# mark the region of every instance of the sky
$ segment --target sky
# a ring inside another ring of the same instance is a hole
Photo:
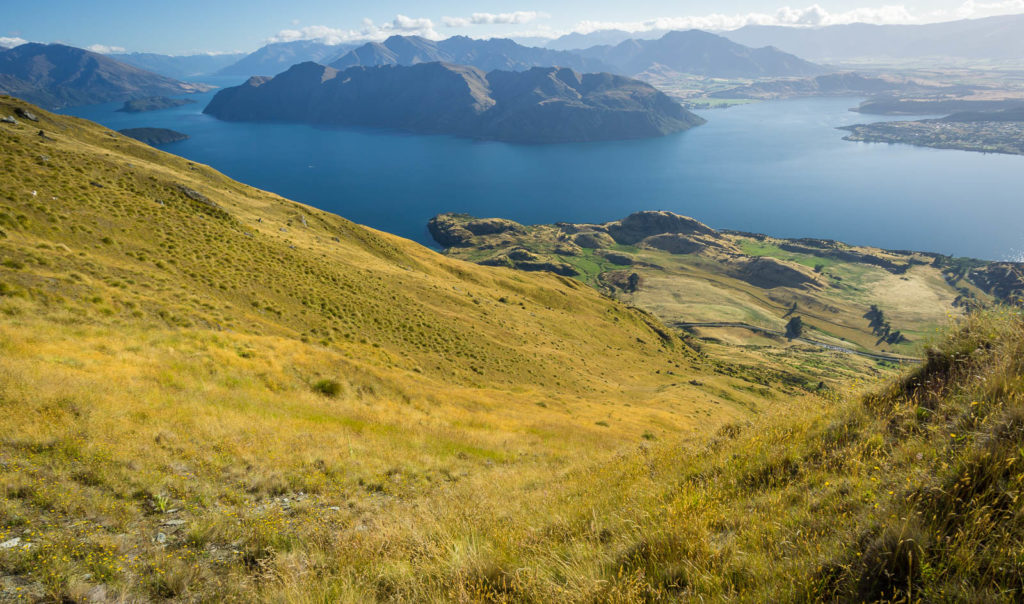
[[[733,29],[750,24],[773,24],[805,27],[855,22],[882,23],[923,23],[1008,14],[1024,13],[1024,0],[914,0],[877,4],[856,0],[822,0],[810,5],[788,5],[779,0],[636,0],[624,1],[564,0],[377,0],[363,3],[334,0],[289,0],[285,2],[255,2],[248,0],[42,0],[7,3],[0,18],[0,46],[10,46],[25,42],[60,42],[101,52],[153,52],[176,55],[209,52],[249,52],[269,42],[308,39],[336,43],[383,39],[392,34],[415,34],[437,39],[458,35],[480,37],[551,38],[573,32],[585,33],[614,28],[630,31],[694,28],[717,30]]]

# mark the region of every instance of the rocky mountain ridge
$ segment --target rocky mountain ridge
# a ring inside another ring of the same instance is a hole
[[[474,67],[440,63],[423,63],[407,66],[355,67],[342,71],[310,62],[297,65],[273,78],[251,78],[246,84],[220,91],[203,112],[230,121],[275,121],[388,128],[428,134],[448,134],[478,139],[525,143],[577,142],[652,137],[678,132],[700,124],[704,121],[647,83],[609,74],[581,74],[566,68],[534,68],[521,72],[495,71],[486,73]]]

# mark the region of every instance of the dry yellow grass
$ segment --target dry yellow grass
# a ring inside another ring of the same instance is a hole
[[[25,542],[4,554],[3,569],[31,593],[68,598],[102,585],[112,594],[189,599],[272,597],[259,573],[273,560],[337,555],[386,527],[404,526],[400,509],[424,509],[444,515],[444,500],[506,502],[506,514],[530,510],[566,476],[642,444],[709,432],[722,422],[748,415],[766,400],[742,372],[705,376],[714,367],[656,320],[565,278],[478,267],[229,180],[210,169],[152,149],[94,125],[31,108],[41,122],[0,127],[0,348],[1,528]],[[439,558],[425,575],[391,567],[397,560],[366,550],[361,563],[333,573],[329,588],[383,589],[368,573],[382,563],[401,576],[407,597],[425,592],[424,584],[448,585],[472,560],[449,567]],[[473,535],[471,523],[444,527],[457,543]],[[26,105],[4,97],[0,112]]]
[[[616,602],[900,597],[903,583],[925,598],[998,599],[1019,596],[1020,534],[1015,525],[986,513],[992,501],[968,499],[969,541],[948,543],[945,528],[917,524],[923,563],[902,574],[877,571],[898,567],[905,547],[887,537],[902,519],[939,508],[908,496],[916,485],[949,485],[993,441],[1004,467],[1021,440],[1013,422],[1021,403],[1021,318],[1008,313],[973,319],[914,380],[862,403],[856,394],[889,370],[817,351],[688,342],[642,311],[623,306],[570,279],[475,266],[250,188],[87,123],[34,110],[43,120],[31,128],[0,128],[0,545],[0,595],[21,601],[342,602],[387,601]],[[1002,503],[1016,488],[1013,475],[998,474],[997,486],[981,490]],[[920,386],[941,378],[947,387],[925,401]],[[974,553],[995,564],[958,564]],[[998,536],[994,550],[980,541],[981,533]],[[0,113],[18,103],[0,98]]]

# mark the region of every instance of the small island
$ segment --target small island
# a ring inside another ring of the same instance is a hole
[[[135,139],[150,145],[162,145],[186,140],[190,137],[183,133],[168,129],[158,128],[131,128],[118,131],[124,135]]]
[[[160,96],[137,99],[126,101],[122,107],[116,111],[130,113],[137,113],[153,111],[173,108],[195,103],[196,101],[185,99],[178,99]]]

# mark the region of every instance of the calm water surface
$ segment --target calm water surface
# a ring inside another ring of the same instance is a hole
[[[193,96],[199,103],[169,110],[137,114],[116,113],[119,103],[75,108],[68,111],[115,129],[146,126],[170,128],[190,135],[192,139],[161,147],[165,150],[211,166],[238,180],[344,216],[354,221],[433,245],[424,225],[436,213],[451,211],[510,218],[525,223],[610,221],[638,210],[664,209],[695,217],[714,227],[761,232],[784,237],[818,237],[896,249],[914,249],[992,259],[1019,259],[1024,248],[1024,157],[845,142],[836,127],[880,118],[848,112],[861,99],[806,99],[765,103],[702,112],[709,124],[684,133],[653,140],[540,146],[528,146],[366,130],[329,129],[290,124],[224,123],[200,113],[213,93]]]

